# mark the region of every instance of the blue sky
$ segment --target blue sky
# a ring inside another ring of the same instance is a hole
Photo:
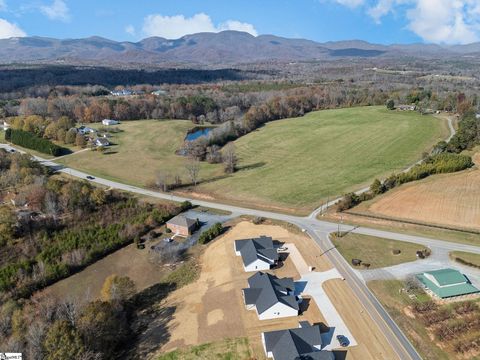
[[[0,39],[15,36],[44,36],[60,38],[78,38],[96,35],[116,40],[136,41],[149,36],[161,36],[169,38],[177,38],[189,33],[203,31],[240,30],[247,31],[255,35],[264,34],[304,38],[320,41],[360,39],[383,44],[420,42],[443,43],[467,43],[478,41],[480,37],[480,0],[168,0],[0,0]]]

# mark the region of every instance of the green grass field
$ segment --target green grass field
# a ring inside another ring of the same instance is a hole
[[[370,263],[370,269],[386,267],[416,260],[416,251],[425,249],[421,245],[405,242],[391,240],[370,236],[350,233],[342,237],[332,236],[332,242],[340,253],[347,261],[350,265],[352,259],[360,259],[364,263]],[[400,254],[394,255],[392,250],[401,250]]]
[[[308,114],[304,117],[273,122],[235,141],[239,163],[239,171],[229,176],[224,176],[222,166],[202,163],[200,177],[203,181],[195,191],[222,201],[287,211],[292,210],[307,213],[328,198],[333,198],[371,183],[372,179],[403,169],[420,158],[423,151],[430,149],[432,145],[448,134],[446,123],[431,116],[422,116],[414,112],[391,112],[382,107],[358,107],[354,108],[321,111]],[[178,174],[188,183],[184,167],[188,160],[174,153],[181,145],[187,130],[193,127],[192,122],[180,120],[159,121],[153,120],[124,122],[118,127],[124,131],[111,138],[115,144],[106,155],[88,151],[61,159],[63,164],[106,178],[143,186],[152,182],[157,171],[166,170],[173,175]]]
[[[97,176],[128,183],[139,186],[145,186],[153,181],[158,171],[166,171],[172,175],[179,174],[187,182],[186,171],[184,167],[188,160],[184,157],[176,155],[175,151],[179,149],[188,130],[194,127],[190,120],[170,120],[166,121],[150,120],[124,122],[116,127],[123,131],[114,135],[109,141],[114,145],[104,154],[93,151],[88,151],[63,158],[59,162],[71,167],[85,171]],[[208,179],[223,175],[223,171],[221,165],[211,165],[207,163],[201,163],[200,177]],[[99,123],[91,127],[102,127]]]
[[[421,158],[422,152],[430,149],[433,144],[447,136],[448,132],[445,122],[431,116],[423,116],[415,112],[391,112],[382,107],[359,107],[355,108],[330,110],[310,113],[303,117],[272,122],[235,142],[242,170],[230,177],[200,186],[201,189],[218,197],[273,207],[309,210],[314,208],[329,197],[330,199],[371,183],[374,178],[387,175],[394,171],[400,171]]]

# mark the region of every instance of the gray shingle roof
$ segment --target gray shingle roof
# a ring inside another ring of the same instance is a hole
[[[260,272],[258,272],[248,279],[249,288],[243,290],[246,305],[255,305],[258,313],[261,314],[279,302],[284,304],[298,311],[299,307],[297,301],[294,295],[289,295],[289,293],[294,291],[294,281],[290,278],[279,279],[275,276]]]
[[[334,360],[335,358],[333,353],[328,351],[320,351],[314,346],[321,347],[322,343],[320,328],[318,325],[314,326],[303,324],[303,326],[299,328],[266,332],[264,333],[265,345],[266,350],[273,353],[275,360]]]
[[[168,221],[167,224],[170,224],[185,227],[189,228],[195,225],[196,224],[196,220],[188,218],[183,215],[178,215]]]
[[[279,257],[277,252],[273,245],[273,241],[271,237],[260,236],[262,237],[252,239],[238,240],[235,241],[235,250],[240,252],[244,265],[247,266],[259,259],[269,262],[273,262],[277,261]]]

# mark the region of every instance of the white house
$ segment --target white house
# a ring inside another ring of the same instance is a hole
[[[267,270],[277,263],[279,258],[277,250],[273,247],[273,241],[271,237],[262,236],[254,239],[236,240],[234,243],[235,254],[242,257],[244,269],[247,272],[263,270]]]
[[[109,141],[105,138],[97,138],[95,141],[95,145],[98,147],[106,147],[110,145]]]
[[[108,126],[115,125],[119,124],[119,122],[115,120],[109,119],[105,119],[101,121],[104,126]]]
[[[306,359],[319,360],[335,360],[334,352],[322,350],[323,343],[321,335],[320,326],[316,325],[312,326],[307,322],[301,322],[298,328],[266,332],[262,333],[262,343],[267,357],[276,360]]]
[[[298,316],[299,312],[299,305],[297,298],[294,294],[294,282],[292,278],[286,278],[280,279],[275,276],[265,273],[259,272],[248,279],[249,288],[243,289],[243,294],[245,305],[247,310],[255,310],[259,319],[264,320],[287,317]]]

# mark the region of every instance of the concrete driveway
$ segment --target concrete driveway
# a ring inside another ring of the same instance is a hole
[[[290,256],[301,277],[300,280],[295,283],[296,287],[296,293],[308,295],[312,297],[315,301],[326,322],[329,327],[329,332],[321,334],[325,350],[329,350],[336,349],[341,347],[336,337],[338,335],[344,335],[349,341],[349,346],[355,346],[357,343],[340,315],[323,288],[323,283],[332,279],[343,279],[336,267],[324,272],[309,271],[309,267],[303,257],[294,244],[289,243],[285,245]]]

